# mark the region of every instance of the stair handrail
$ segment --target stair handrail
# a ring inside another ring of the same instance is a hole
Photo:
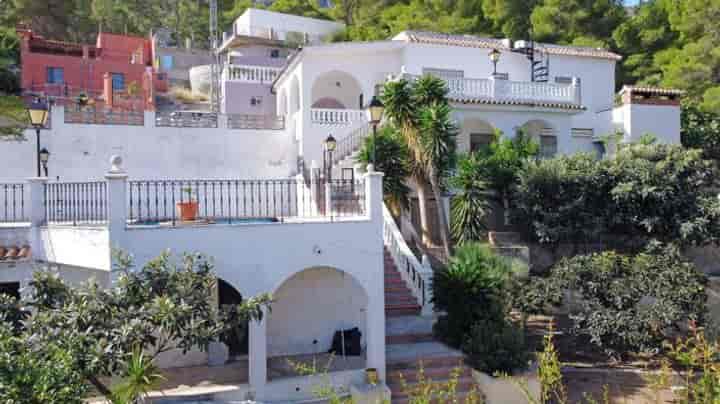
[[[333,165],[337,164],[353,153],[361,147],[363,140],[367,137],[371,130],[370,124],[366,123],[350,131],[350,134],[337,141],[336,149],[333,155],[332,163]]]
[[[406,242],[392,215],[386,205],[383,202],[383,234],[384,244],[391,256],[397,268],[406,284],[416,298],[422,310],[422,315],[431,315],[433,311],[432,298],[432,289],[433,271],[426,256],[421,262],[417,258]]]

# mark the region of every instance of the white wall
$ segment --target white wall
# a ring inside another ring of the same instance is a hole
[[[367,297],[362,287],[349,275],[332,268],[311,268],[296,274],[286,281],[274,294],[275,302],[268,316],[268,356],[314,353],[325,353],[330,349],[334,332],[338,330],[358,327],[362,334],[362,344],[365,345],[366,325]]]
[[[332,21],[317,19],[259,9],[249,8],[236,20],[235,25],[238,26],[271,28],[280,33],[291,31],[307,33],[313,36],[322,36],[336,32],[344,28],[344,24],[339,23]]]
[[[681,144],[680,133],[681,129],[680,106],[663,105],[625,104],[614,109],[614,118],[622,123],[622,127],[624,135],[623,142],[638,142],[643,135],[648,134],[654,135],[658,143]]]
[[[49,176],[54,181],[58,175],[61,181],[81,181],[102,178],[107,169],[111,155],[122,155],[126,165],[133,168],[132,179],[160,178],[286,178],[295,170],[296,154],[289,134],[281,130],[242,130],[224,129],[224,116],[220,118],[221,128],[190,128],[154,127],[154,113],[146,113],[146,126],[65,124],[62,108],[53,108],[52,129],[41,131],[41,145],[50,151]],[[35,175],[35,131],[26,131],[26,141],[0,141],[0,159],[3,163],[3,168],[0,172],[0,181],[19,181]]]
[[[107,227],[94,227],[53,225],[39,229],[39,244],[34,244],[36,256],[41,256],[46,261],[59,264],[106,271],[110,271],[111,243]]]

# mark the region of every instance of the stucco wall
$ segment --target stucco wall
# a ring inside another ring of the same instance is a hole
[[[307,33],[313,36],[318,35],[326,35],[341,30],[345,25],[332,21],[311,18],[288,14],[279,13],[260,9],[249,8],[235,21],[235,26],[256,27],[271,28],[281,34],[279,39],[284,39],[284,33],[290,31],[302,32]]]
[[[121,155],[127,167],[132,167],[132,178],[286,178],[294,171],[296,162],[296,153],[289,134],[281,130],[246,130],[222,129],[224,117],[220,119],[221,128],[192,128],[154,127],[154,113],[146,113],[145,126],[72,124],[64,124],[64,116],[61,108],[53,108],[52,129],[41,131],[41,146],[50,150],[49,176],[52,180],[79,181],[102,179],[112,155]],[[0,181],[18,181],[35,175],[35,131],[26,131],[26,141],[0,141],[0,159],[3,163],[3,169],[0,173]]]
[[[224,95],[224,112],[230,114],[276,115],[276,95],[271,93],[270,88],[270,83],[265,84],[240,82],[234,81],[224,81],[220,83],[223,86],[222,91]],[[251,105],[251,97],[261,97],[261,105]]]
[[[47,226],[39,229],[39,242],[34,245],[37,251],[33,251],[36,256],[41,256],[49,262],[78,267],[109,271],[110,267],[111,246],[107,227],[57,226]]]
[[[310,353],[325,353],[330,349],[334,332],[338,330],[358,327],[362,333],[362,345],[365,345],[367,300],[364,290],[351,276],[332,268],[311,268],[295,275],[278,288],[274,295],[275,302],[268,317],[268,356]]]

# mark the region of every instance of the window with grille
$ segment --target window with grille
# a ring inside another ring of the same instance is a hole
[[[493,140],[493,135],[484,133],[470,133],[470,152],[479,152],[488,150]]]
[[[251,97],[250,101],[250,105],[253,106],[258,106],[262,105],[262,97],[260,97],[254,96],[256,97]]]
[[[64,71],[62,67],[47,67],[47,84],[64,84]]]
[[[550,158],[554,157],[557,153],[557,136],[548,134],[544,134],[540,136],[540,148],[539,153],[541,158]]]
[[[555,79],[555,83],[560,84],[572,84],[573,78],[568,76],[556,76]],[[578,81],[579,83],[579,78]]]
[[[591,128],[572,128],[571,131],[571,135],[574,137],[593,137],[595,131]]]
[[[272,49],[270,52],[270,57],[273,58],[279,58],[280,56],[280,51],[277,49]]]
[[[120,73],[111,73],[112,83],[112,88],[115,92],[116,91],[124,90],[125,86],[124,74]]]

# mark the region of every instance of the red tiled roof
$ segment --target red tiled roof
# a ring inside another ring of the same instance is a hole
[[[29,259],[31,254],[31,248],[28,246],[0,246],[0,263],[7,262],[14,262]]]
[[[510,50],[508,42],[500,39],[492,38],[479,37],[472,35],[449,34],[421,31],[408,30],[402,32],[396,36],[396,39],[403,40],[410,42],[481,48],[496,48],[500,50]],[[606,49],[599,48],[559,45],[535,42],[535,49],[550,54],[572,56],[590,57],[617,60],[622,60],[621,56]]]
[[[450,97],[449,101],[464,104],[502,105],[521,106],[526,106],[542,108],[550,108],[572,110],[585,110],[586,108],[581,105],[570,103],[547,102],[531,101],[522,100],[502,99],[474,98],[462,97]]]
[[[626,93],[634,94],[632,93],[651,95],[684,95],[686,91],[672,88],[666,88],[646,86],[638,86],[624,85],[622,89],[621,89],[619,94]]]

